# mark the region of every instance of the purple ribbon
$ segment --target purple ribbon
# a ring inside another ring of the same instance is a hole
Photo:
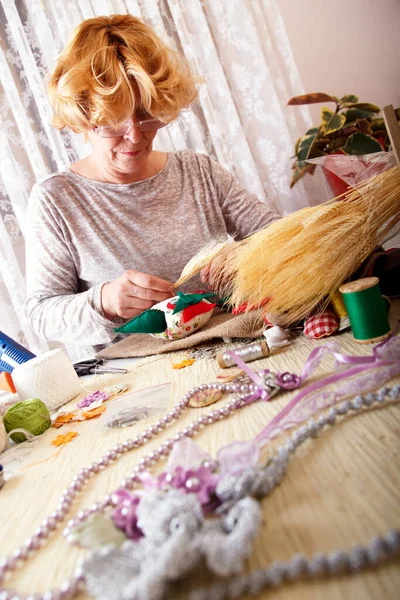
[[[266,401],[270,401],[273,396],[270,392],[271,387],[266,380],[265,376],[271,373],[271,376],[274,376],[277,384],[277,387],[285,389],[295,389],[301,384],[301,380],[297,375],[288,373],[278,374],[276,376],[268,369],[261,371],[261,375],[252,370],[243,360],[242,358],[235,353],[236,352],[232,350],[225,353],[234,359],[236,363],[252,380],[257,386],[253,393],[246,398],[246,404],[250,404],[259,399]]]
[[[346,355],[339,352],[336,344],[330,343],[315,349],[311,352],[303,368],[300,376],[288,373],[278,374],[274,378],[280,389],[297,389],[311,374],[320,363],[321,359],[327,354],[333,356],[338,364],[350,365],[350,369],[328,376],[317,382],[310,384],[292,399],[257,436],[256,440],[260,442],[266,439],[277,426],[294,408],[302,400],[308,395],[329,385],[349,378],[360,373],[376,368],[388,366],[398,363],[400,371],[400,354],[395,347],[398,340],[395,336],[397,326],[391,337],[376,345],[373,349],[372,356],[356,356]],[[257,373],[250,368],[233,350],[226,352],[236,362],[258,387],[246,399],[246,404],[250,404],[259,399],[269,401],[272,397],[265,376],[271,372],[267,369]]]

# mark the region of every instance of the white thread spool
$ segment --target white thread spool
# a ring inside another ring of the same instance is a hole
[[[270,328],[266,328],[263,332],[263,334],[267,341],[268,346],[271,350],[275,347],[279,348],[291,344],[290,337],[290,332],[279,326],[276,325]]]
[[[269,349],[266,341],[263,341],[240,347],[230,349],[245,362],[249,362],[269,356]],[[216,357],[219,368],[227,368],[238,365],[234,358],[225,352],[221,353],[218,353]]]
[[[3,421],[3,420],[0,416],[0,454],[4,450],[5,450],[8,444],[8,438]]]
[[[81,388],[78,376],[71,362],[62,349],[56,349],[38,356],[14,368],[12,375],[13,381],[20,399],[23,400],[30,398],[40,398],[50,411],[54,411],[75,397],[81,392]]]

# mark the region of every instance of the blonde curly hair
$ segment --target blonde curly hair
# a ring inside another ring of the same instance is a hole
[[[197,96],[196,83],[201,80],[193,75],[186,60],[164,44],[150,27],[131,15],[112,15],[87,19],[77,27],[70,42],[59,57],[57,65],[48,82],[48,92],[54,112],[52,123],[56,129],[68,128],[77,133],[82,133],[94,126],[105,125],[117,126],[127,120],[139,107],[149,115],[167,123],[177,117],[182,108],[189,105]]]

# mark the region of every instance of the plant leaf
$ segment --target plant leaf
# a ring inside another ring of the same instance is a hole
[[[326,107],[322,107],[321,110],[321,120],[322,120],[324,124],[328,123],[335,113],[330,109]]]
[[[305,163],[304,166],[300,167],[297,165],[294,171],[291,182],[290,187],[291,188],[307,173],[311,173],[309,174],[313,175],[317,165],[308,163]]]
[[[387,135],[387,133],[385,129],[374,129],[372,135],[372,137],[376,138],[379,137],[386,137]]]
[[[347,103],[343,103],[342,107],[345,108],[352,108],[369,111],[373,113],[379,113],[381,109],[376,105],[369,103],[361,103],[345,102]]]
[[[362,155],[382,151],[382,148],[378,141],[371,136],[361,133],[354,133],[348,140],[346,144],[343,149],[347,154],[354,155]]]
[[[350,94],[342,97],[340,100],[341,103],[357,103],[358,101],[358,97],[354,95]]]
[[[294,153],[295,151],[295,156],[297,156],[299,148],[300,142],[302,138],[301,137],[297,139],[295,144]]]
[[[360,131],[361,132],[370,135],[372,130],[370,121],[369,121],[366,119],[361,119],[358,123],[358,128]]]
[[[306,134],[301,140],[299,146],[298,154],[297,158],[299,163],[306,161],[310,156],[311,150],[314,143],[317,137],[318,133],[314,133],[309,135]]]
[[[336,131],[342,127],[346,121],[346,117],[344,115],[336,113],[325,107],[321,108],[321,118],[324,124],[324,134],[327,135]]]
[[[338,104],[336,97],[323,93],[309,93],[311,94],[306,94],[294,97],[289,100],[287,105],[289,106],[319,103],[322,102],[327,102],[331,101],[336,103],[334,104]]]
[[[320,128],[321,127],[317,126],[312,128],[311,128],[306,131],[305,136],[309,135],[316,134],[319,132]]]
[[[350,108],[344,113],[346,117],[346,122],[350,122],[354,120],[369,118],[371,118],[375,117],[375,113],[371,112],[372,111],[363,110],[355,108]]]
[[[326,149],[329,154],[339,149],[344,147],[348,139],[348,136],[340,136],[329,142],[329,143],[326,147]]]
[[[336,131],[334,136],[331,136],[328,141],[337,137],[344,136],[349,137],[349,135],[353,133],[357,133],[359,130],[357,126],[354,126],[358,124],[357,123],[356,121],[352,123],[354,124],[347,124],[342,128]]]
[[[371,127],[373,131],[378,130],[385,130],[385,126],[384,119],[382,118],[377,118],[379,119],[374,119],[371,123]]]

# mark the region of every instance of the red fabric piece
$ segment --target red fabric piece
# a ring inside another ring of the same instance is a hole
[[[232,309],[232,314],[240,314],[250,310],[250,311],[259,309],[267,304],[269,300],[270,299],[266,298],[258,305],[250,304],[247,302],[245,302],[237,307]]]
[[[182,314],[182,320],[184,324],[191,320],[198,315],[203,314],[212,310],[216,305],[215,303],[211,304],[201,300],[199,303],[189,306],[183,309]]]
[[[239,314],[243,313],[247,310],[248,304],[245,302],[237,307],[232,309],[232,314]]]
[[[331,335],[339,328],[339,320],[334,312],[326,309],[322,314],[312,316],[305,320],[304,327],[304,335],[310,339],[317,339]]]
[[[174,302],[168,302],[166,306],[169,309],[174,309],[176,304],[175,300]]]
[[[269,321],[266,315],[263,318],[264,324],[269,328],[273,327],[275,325]]]

